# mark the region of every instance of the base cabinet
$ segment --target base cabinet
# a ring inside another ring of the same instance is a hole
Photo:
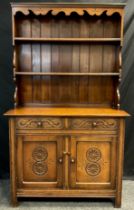
[[[18,197],[94,197],[115,198],[115,203],[118,208],[121,203],[121,182],[122,174],[123,152],[123,143],[124,119],[94,118],[81,118],[77,119],[69,118],[30,118],[27,117],[23,118],[10,118],[10,135],[11,181],[12,201],[13,205],[16,205]]]

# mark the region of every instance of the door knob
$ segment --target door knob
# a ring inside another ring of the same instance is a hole
[[[61,156],[58,160],[59,163],[63,163],[63,160]]]
[[[92,125],[94,128],[97,127],[97,122],[93,122]]]
[[[37,124],[38,127],[42,127],[42,122],[40,121],[38,121]]]
[[[71,158],[70,161],[71,163],[75,163],[75,159],[73,158]]]

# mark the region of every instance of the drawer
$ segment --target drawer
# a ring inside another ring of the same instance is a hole
[[[62,118],[53,118],[49,117],[47,118],[17,118],[16,121],[16,129],[64,129],[65,127],[65,120]]]
[[[73,118],[69,120],[69,128],[72,129],[83,129],[88,130],[86,129],[95,130],[116,130],[118,127],[118,121],[117,119],[109,118]]]

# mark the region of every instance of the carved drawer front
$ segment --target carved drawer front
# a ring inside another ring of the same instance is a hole
[[[65,126],[64,119],[60,118],[53,118],[47,117],[49,118],[18,118],[16,122],[16,128],[19,129],[64,129]]]
[[[83,129],[100,130],[114,130],[118,128],[118,120],[110,118],[72,118],[74,119],[70,119],[69,125],[70,129]]]

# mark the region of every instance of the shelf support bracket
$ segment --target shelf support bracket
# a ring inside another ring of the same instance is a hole
[[[14,98],[14,107],[17,107],[18,103],[18,90],[16,78],[16,73],[15,75],[16,69],[16,50],[14,45],[13,47],[13,80],[15,85]]]
[[[116,104],[118,110],[119,108],[120,110],[120,92],[119,87],[121,82],[122,76],[122,48],[120,45],[119,54],[119,75],[118,84],[116,89],[117,101],[117,106]]]

